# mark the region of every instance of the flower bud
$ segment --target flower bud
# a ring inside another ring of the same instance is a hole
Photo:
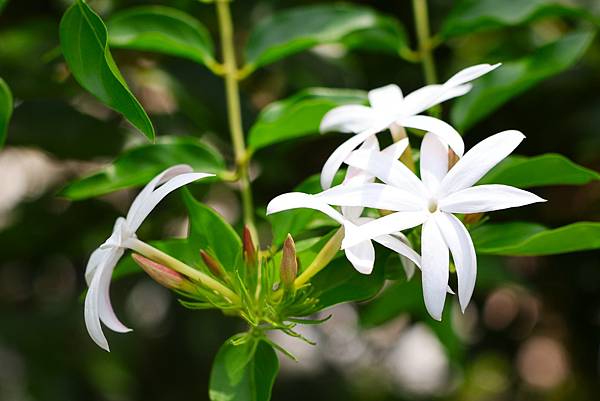
[[[484,213],[473,213],[471,214],[465,214],[463,220],[464,224],[471,225],[469,224],[474,224],[480,221],[481,219],[484,215]]]
[[[153,261],[141,255],[135,253],[131,255],[135,262],[153,279],[158,283],[166,288],[178,290],[185,292],[194,292],[194,287],[191,282],[186,279],[183,275],[163,265]]]
[[[280,268],[280,275],[281,283],[286,287],[292,286],[297,275],[298,269],[298,263],[296,254],[296,250],[294,241],[291,235],[289,233],[283,245],[283,253]]]
[[[460,159],[458,155],[451,149],[448,149],[448,170],[450,170]]]
[[[215,277],[222,278],[223,276],[223,269],[218,261],[209,254],[204,250],[200,250],[200,255],[204,263]]]
[[[251,233],[248,227],[245,225],[243,233],[243,245],[244,259],[247,265],[253,266],[257,266],[257,254],[255,246],[253,242]]]

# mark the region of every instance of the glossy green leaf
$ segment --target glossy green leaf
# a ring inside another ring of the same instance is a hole
[[[60,39],[62,52],[69,67],[76,80],[88,91],[109,107],[120,113],[130,122],[150,139],[154,139],[154,129],[148,116],[138,101],[129,89],[113,59],[107,44],[107,30],[101,18],[82,0],[77,0],[65,13],[60,24]]]
[[[600,180],[600,173],[594,171],[583,167],[576,164],[560,154],[546,154],[533,157],[515,156],[511,156],[504,160],[488,173],[480,182],[480,184],[504,184],[524,188],[549,185],[581,185]]]
[[[108,29],[109,43],[111,47],[123,48],[161,53],[186,58],[213,68],[216,63],[214,59],[214,45],[208,32],[201,22],[186,13],[173,8],[161,6],[142,6],[125,10],[112,16],[107,25]]]
[[[600,249],[600,223],[594,222],[580,222],[554,229],[549,229],[534,223],[513,222],[505,223],[486,224],[476,228],[471,233],[478,254],[489,254],[522,256],[549,255],[596,249]]]
[[[300,7],[282,11],[274,14],[257,25],[251,32],[246,48],[246,68],[251,70],[321,44],[340,43],[351,47],[381,50],[397,54],[401,53],[406,47],[407,40],[405,31],[398,21],[382,15],[367,7],[345,4],[324,4],[312,6]]]
[[[279,362],[273,347],[264,341],[251,339],[239,345],[234,345],[234,340],[240,336],[236,336],[226,341],[219,351],[215,359],[211,373],[210,380],[209,396],[211,401],[270,401],[272,388],[279,369]]]
[[[589,19],[595,19],[588,11],[563,2],[548,0],[461,0],[453,9],[446,19],[441,30],[441,36],[448,37],[469,34],[482,31],[510,26],[515,26],[527,24],[535,20],[548,17],[581,17]]]
[[[158,143],[140,146],[127,151],[121,154],[118,159],[109,166],[89,176],[71,183],[61,191],[60,195],[75,200],[83,199],[101,195],[125,188],[142,185],[148,182],[159,173],[169,167],[178,164],[189,164],[195,171],[211,173],[219,173],[225,169],[225,164],[221,156],[211,148],[192,138],[184,137],[165,137],[160,139]]]
[[[2,147],[6,138],[6,134],[8,129],[8,125],[13,111],[13,101],[11,92],[8,86],[2,78],[0,78],[0,148]]]
[[[250,147],[255,150],[280,142],[296,138],[318,134],[320,122],[324,115],[333,108],[345,104],[362,104],[367,102],[367,92],[356,90],[319,88],[311,88],[302,91],[289,98],[272,103],[260,113],[250,131],[248,142]]]
[[[501,67],[477,80],[471,92],[457,100],[452,108],[451,119],[454,125],[460,130],[465,130],[498,108],[510,99],[525,91],[541,81],[554,75],[568,68],[580,59],[592,41],[594,34],[589,32],[577,32],[569,34],[554,42],[539,48],[529,56],[515,61],[505,63]]]
[[[0,0],[0,13],[8,3],[8,0]]]
[[[242,245],[240,238],[235,231],[223,218],[223,217],[211,208],[196,200],[186,188],[183,192],[184,196],[184,201],[188,210],[190,224],[188,238],[190,246],[199,252],[202,248],[215,256],[226,270],[233,271],[240,260]]]

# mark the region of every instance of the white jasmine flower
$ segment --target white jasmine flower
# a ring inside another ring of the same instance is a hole
[[[320,211],[344,226],[346,233],[356,230],[361,226],[375,219],[367,217],[361,217],[364,209],[362,206],[343,206],[340,213],[321,199],[319,194],[314,195],[297,192],[293,192],[280,195],[273,199],[267,206],[267,214],[298,208],[308,208]],[[393,235],[385,235],[379,236],[373,240],[399,253],[403,258],[403,265],[409,279],[414,271],[414,264],[420,265],[420,257],[409,245],[408,239],[400,232]],[[357,271],[364,274],[370,274],[374,268],[375,252],[371,239],[367,239],[345,249],[345,255]],[[364,142],[360,150],[369,153],[373,152],[391,158],[398,158],[404,151],[408,145],[407,139],[394,144],[380,152],[378,143],[375,137],[370,137]],[[349,167],[343,182],[339,187],[359,187],[363,184],[373,182],[375,177],[358,168]]]
[[[476,145],[448,171],[448,147],[435,136],[427,133],[422,142],[420,165],[421,179],[417,178],[405,165],[393,158],[373,157],[373,153],[358,151],[352,153],[346,161],[350,166],[365,170],[380,179],[384,184],[373,183],[349,188],[335,187],[321,194],[322,200],[329,204],[344,206],[360,206],[391,210],[396,212],[362,225],[359,230],[349,231],[343,241],[343,248],[349,248],[368,240],[422,225],[421,248],[422,260],[421,264],[425,305],[433,318],[441,319],[449,275],[449,253],[451,252],[457,272],[459,301],[463,312],[469,302],[474,288],[476,276],[476,258],[474,246],[466,228],[453,213],[481,213],[546,201],[532,193],[505,185],[485,185],[473,186],[493,167],[512,152],[525,137],[522,133],[512,130],[493,135]]]
[[[491,71],[500,65],[481,64],[464,69],[453,76],[442,85],[428,85],[413,92],[404,97],[400,88],[395,85],[389,85],[370,91],[368,95],[370,107],[361,105],[344,105],[330,110],[322,119],[320,128],[321,132],[337,131],[355,133],[355,135],[337,148],[331,155],[323,167],[321,178],[321,184],[324,190],[330,188],[334,177],[348,155],[368,138],[388,128],[392,130],[397,126],[420,129],[434,133],[460,157],[464,154],[464,143],[459,133],[451,126],[445,122],[434,117],[419,115],[424,111],[447,100],[463,95],[471,89],[469,82]]]
[[[111,305],[109,292],[111,279],[114,268],[127,249],[136,249],[137,238],[135,233],[149,214],[163,198],[173,191],[189,183],[213,175],[202,173],[193,173],[191,167],[186,165],[176,165],[164,171],[153,179],[139,194],[133,202],[126,217],[119,217],[116,222],[111,236],[98,248],[91,255],[87,265],[85,276],[89,288],[85,300],[85,322],[90,337],[102,348],[109,351],[108,343],[102,331],[101,322],[113,331],[124,333],[130,331],[116,316]]]

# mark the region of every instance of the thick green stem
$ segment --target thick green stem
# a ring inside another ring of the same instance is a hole
[[[426,81],[427,84],[433,84],[437,83],[437,77],[435,65],[432,52],[432,42],[430,32],[427,0],[413,0],[413,7],[419,51]]]
[[[229,5],[230,0],[215,0],[218,17],[222,46],[223,68],[223,74],[225,81],[229,126],[237,167],[242,201],[243,208],[244,222],[251,232],[255,240],[258,240],[257,234],[254,223],[254,211],[252,194],[249,173],[249,156],[245,144],[242,122],[238,82],[238,72],[235,53],[233,30],[233,25]]]

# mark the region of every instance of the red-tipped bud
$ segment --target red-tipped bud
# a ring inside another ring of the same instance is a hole
[[[181,274],[163,265],[153,261],[141,255],[133,253],[132,257],[135,262],[153,279],[158,283],[163,286],[170,289],[174,289],[186,292],[194,292],[194,286]]]
[[[223,276],[223,270],[219,262],[204,250],[200,250],[200,255],[204,263],[215,277],[222,278]]]
[[[253,242],[251,233],[248,227],[245,225],[243,233],[243,245],[244,259],[247,265],[253,266],[257,264],[257,252]]]
[[[281,282],[284,286],[288,288],[292,286],[297,276],[298,268],[298,262],[296,254],[296,249],[294,241],[289,233],[283,245],[283,253],[280,268],[280,276]]]

